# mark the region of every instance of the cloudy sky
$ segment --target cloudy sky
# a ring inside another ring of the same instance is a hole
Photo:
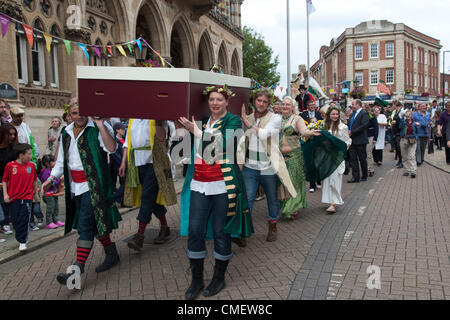
[[[396,23],[403,23],[420,32],[440,40],[444,50],[450,50],[450,0],[434,0],[430,1],[416,0],[311,0],[316,10],[310,17],[310,64],[313,65],[319,57],[319,50],[322,45],[329,45],[331,39],[342,34],[346,28],[353,27],[364,21],[375,20],[386,20]],[[278,70],[281,75],[281,86],[287,86],[287,45],[286,22],[286,0],[245,0],[242,7],[242,24],[252,28],[263,35],[266,42],[274,51],[275,55],[279,55],[280,63]],[[290,0],[291,38],[291,69],[292,73],[296,72],[299,64],[306,64],[307,60],[306,13],[306,5],[305,0]],[[450,54],[446,54],[446,73],[450,67]]]

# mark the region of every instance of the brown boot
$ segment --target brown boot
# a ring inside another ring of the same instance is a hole
[[[276,222],[274,223],[269,223],[268,230],[268,234],[266,240],[266,241],[271,242],[272,242],[276,241],[277,237],[277,231]]]
[[[243,248],[247,246],[247,243],[245,238],[232,238],[232,242],[233,242],[238,245],[238,246]]]
[[[161,226],[159,235],[154,239],[154,244],[162,244],[166,242],[170,239],[170,228],[167,226]]]
[[[133,237],[133,238],[128,241],[128,247],[137,251],[141,251],[143,247],[144,237],[145,236],[138,233],[136,233]]]

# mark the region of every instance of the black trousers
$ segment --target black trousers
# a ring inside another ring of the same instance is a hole
[[[383,161],[383,151],[385,150],[377,150],[374,148],[373,152],[373,156],[374,162],[378,163]]]
[[[359,181],[361,177],[360,174],[360,167],[361,165],[362,178],[367,178],[368,174],[367,156],[366,149],[366,144],[356,145],[352,144],[349,149],[349,153],[350,161],[352,169],[352,178],[357,181]]]
[[[396,158],[398,159],[398,163],[402,163],[402,159],[400,143],[401,139],[400,135],[395,135],[393,138],[393,144],[396,154]]]

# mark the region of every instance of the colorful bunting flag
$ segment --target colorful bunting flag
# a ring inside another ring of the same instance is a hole
[[[131,54],[133,53],[132,48],[130,43],[128,43],[127,46]]]
[[[111,56],[113,55],[112,48],[113,47],[109,45],[108,44],[107,49]]]
[[[67,51],[69,56],[71,55],[71,41],[67,40],[63,40]]]
[[[83,43],[78,43],[78,46],[82,49],[86,56],[89,61],[90,57],[88,52],[86,48],[86,45],[82,44]]]
[[[98,46],[94,46],[94,49],[98,57],[101,58],[101,54],[100,50]]]
[[[0,13],[0,19],[2,35],[2,39],[4,37],[8,29],[9,24],[11,20],[10,19],[10,18]]]
[[[117,47],[120,53],[124,56],[126,56],[126,53],[122,46],[123,45],[117,45]]]
[[[53,37],[51,35],[44,33],[44,37],[45,39],[48,52],[50,53],[51,49],[51,46]]]
[[[140,39],[137,39],[136,42],[141,52],[142,52],[142,45]]]
[[[33,28],[31,28],[27,26],[24,24],[22,24],[22,25],[24,29],[28,40],[30,44],[30,47],[33,47],[33,40],[34,42],[33,33]]]

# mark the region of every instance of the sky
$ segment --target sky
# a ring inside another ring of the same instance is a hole
[[[310,16],[310,63],[311,67],[318,59],[320,47],[324,45],[329,46],[331,39],[339,37],[347,28],[352,28],[365,21],[376,20],[387,20],[393,23],[403,23],[418,31],[441,41],[441,73],[442,71],[442,50],[450,50],[450,0],[434,0],[430,1],[416,0],[311,0],[316,10]],[[287,86],[287,37],[286,8],[287,0],[244,0],[242,7],[242,24],[252,28],[263,36],[267,45],[273,49],[274,56],[279,55],[280,63],[278,69],[281,77],[280,86]],[[297,72],[300,64],[307,64],[307,43],[306,0],[290,0],[291,58],[291,73]],[[450,53],[446,53],[446,72],[450,73]]]

